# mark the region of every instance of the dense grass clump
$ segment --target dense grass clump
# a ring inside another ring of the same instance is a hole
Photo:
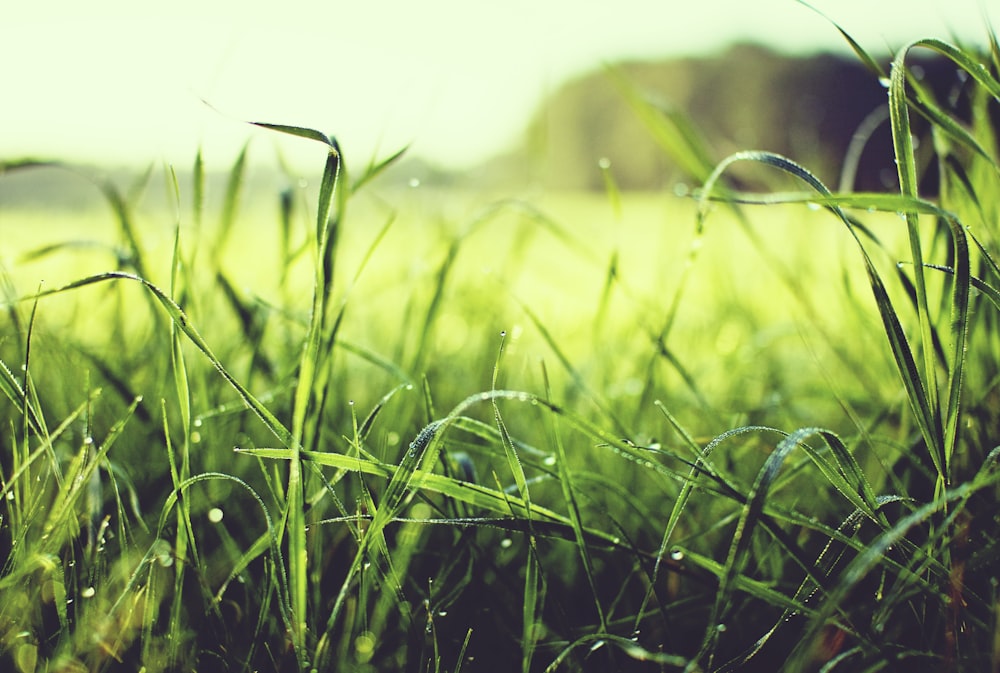
[[[995,670],[1000,664],[997,640],[998,507],[1000,167],[990,112],[1000,101],[998,46],[985,56],[936,40],[920,40],[899,51],[888,72],[853,42],[858,55],[886,84],[900,186],[899,194],[834,193],[794,160],[759,150],[715,161],[686,120],[651,106],[623,80],[623,93],[666,152],[700,187],[687,198],[618,194],[610,167],[603,166],[608,196],[496,201],[446,212],[437,193],[380,191],[378,177],[399,155],[350,172],[336,140],[314,130],[271,124],[258,125],[317,143],[324,167],[314,188],[293,179],[272,198],[245,195],[247,157],[241,153],[213,210],[200,155],[188,183],[166,171],[169,208],[143,211],[143,191],[93,179],[111,217],[98,217],[87,242],[37,223],[5,270],[0,362],[4,439],[0,441],[0,654],[3,670],[428,670],[824,670]],[[937,100],[906,67],[914,49],[935,50],[963,73],[950,100]],[[734,169],[775,181],[772,193],[740,192]],[[67,166],[11,160],[0,166],[2,178]],[[916,187],[926,170],[936,171],[941,189],[930,199]],[[910,115],[930,121],[929,136],[913,142]]]

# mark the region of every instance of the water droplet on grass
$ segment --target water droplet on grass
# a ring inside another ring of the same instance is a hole
[[[224,514],[223,510],[217,507],[213,507],[208,511],[207,516],[208,520],[212,523],[219,523],[223,520]]]
[[[81,593],[81,597],[86,598],[92,598],[96,593],[96,589],[92,586],[87,586]]]
[[[543,460],[543,464],[550,467],[556,465],[556,457],[553,455],[549,455]]]
[[[170,544],[166,540],[158,539],[153,544],[150,553],[161,567],[169,567],[173,565],[174,560]]]
[[[500,547],[503,549],[507,549],[511,547],[513,543],[512,539],[508,538],[503,538],[500,543]]]
[[[716,627],[717,632],[722,633],[726,632],[727,630],[727,626],[723,623],[719,623]]]
[[[670,555],[671,559],[675,561],[679,561],[683,560],[685,554],[683,550],[679,547],[675,547],[670,551]]]

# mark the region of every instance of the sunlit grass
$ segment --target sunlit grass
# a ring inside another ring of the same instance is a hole
[[[317,144],[317,173],[307,187],[294,175],[273,193],[246,193],[246,154],[234,161],[225,191],[207,204],[202,157],[189,177],[153,170],[140,190],[94,180],[94,205],[84,213],[5,212],[0,387],[4,399],[0,497],[0,644],[4,666],[13,670],[702,670],[894,670],[903,662],[961,671],[996,668],[996,424],[1000,417],[995,339],[1000,300],[996,226],[1000,205],[995,132],[983,119],[1000,92],[996,49],[988,65],[942,42],[917,43],[952,58],[986,94],[971,93],[973,123],[953,124],[950,109],[905,79],[905,50],[887,80],[903,193],[894,195],[833,194],[794,160],[750,151],[714,163],[687,121],[658,111],[622,81],[622,93],[698,188],[688,194],[619,194],[606,164],[607,194],[473,200],[443,191],[381,187],[377,176],[395,157],[363,167],[342,156],[335,140],[311,129],[265,125]],[[932,119],[944,187],[935,200],[920,198],[906,119],[911,109]],[[727,182],[735,165],[766,173],[785,192],[743,193]],[[168,206],[150,210],[142,195],[164,186]],[[3,172],[66,169],[10,162]]]

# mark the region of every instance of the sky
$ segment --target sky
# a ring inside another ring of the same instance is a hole
[[[29,157],[116,164],[189,166],[200,147],[209,166],[226,167],[249,139],[253,153],[297,159],[323,155],[320,145],[258,129],[244,122],[258,121],[311,127],[337,137],[345,153],[361,164],[409,145],[409,152],[454,169],[470,166],[514,143],[540,101],[567,79],[616,60],[711,53],[736,40],[754,40],[787,52],[845,49],[845,42],[824,13],[869,50],[895,49],[916,38],[934,37],[984,41],[988,0],[813,0],[812,9],[794,0],[392,0],[217,0],[89,0],[41,0],[30,2],[0,1],[0,160]],[[999,7],[988,19],[995,28],[1000,20]]]

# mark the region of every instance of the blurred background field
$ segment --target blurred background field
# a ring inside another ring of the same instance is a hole
[[[786,424],[843,416],[823,377],[843,383],[845,396],[877,399],[891,362],[881,355],[880,329],[865,287],[862,266],[845,229],[829,215],[803,205],[749,209],[749,228],[723,209],[712,217],[702,237],[695,234],[695,200],[669,191],[619,193],[548,191],[529,198],[422,185],[401,187],[373,184],[352,200],[342,236],[337,285],[348,309],[343,338],[401,366],[413,382],[433,363],[451,403],[488,384],[501,330],[509,331],[504,370],[511,384],[537,386],[540,361],[556,357],[538,332],[543,326],[594,388],[638,403],[650,376],[655,376],[655,397],[696,407],[688,420],[705,433],[717,432],[766,409],[784,410]],[[310,259],[303,253],[287,268],[282,260],[280,188],[255,186],[242,195],[232,233],[221,250],[206,251],[200,242],[214,239],[218,221],[208,208],[199,229],[188,214],[155,198],[140,198],[133,213],[150,281],[165,287],[169,283],[174,225],[179,226],[181,244],[205,258],[220,255],[218,272],[211,264],[191,269],[193,281],[212,288],[217,274],[265,322],[270,339],[306,321],[310,298]],[[128,264],[128,251],[111,211],[96,188],[73,208],[6,208],[5,253],[10,296],[23,296]],[[109,288],[49,299],[39,307],[38,322],[86,341],[106,342],[105,317],[119,311],[122,292],[135,300],[138,289]],[[211,291],[199,328],[221,345],[235,339],[240,319]],[[683,363],[687,382],[657,352],[656,340],[676,298],[678,317],[669,340],[672,357]],[[351,396],[372,403],[392,384],[393,375],[385,371],[376,379],[365,378]],[[447,276],[427,344],[419,344],[423,320],[444,268]],[[902,241],[902,223],[893,215],[865,214],[884,238]],[[144,311],[124,319],[140,321],[132,347],[140,350],[152,317]],[[389,226],[357,282],[352,278],[385,225]],[[307,187],[295,186],[294,201],[302,206],[313,200]],[[158,170],[144,191],[164,189],[165,178]],[[300,219],[291,248],[303,244],[307,229]],[[691,276],[681,288],[681,277],[689,265]],[[781,371],[769,371],[781,354]]]

